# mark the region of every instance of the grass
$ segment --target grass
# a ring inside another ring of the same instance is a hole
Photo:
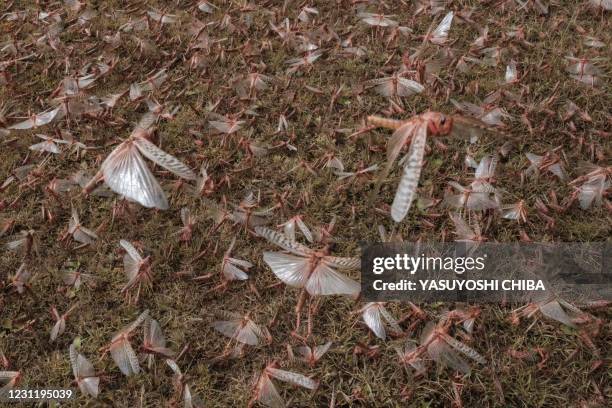
[[[40,256],[26,259],[9,251],[0,252],[0,276],[5,285],[0,294],[0,348],[14,369],[23,371],[23,387],[69,386],[73,380],[67,350],[74,338],[81,338],[82,352],[103,375],[100,397],[95,401],[82,397],[64,406],[163,406],[173,401],[171,372],[161,361],[138,376],[125,379],[108,356],[102,359],[99,349],[145,308],[158,320],[173,350],[190,346],[178,364],[191,380],[192,390],[210,406],[245,406],[251,395],[251,377],[273,359],[286,361],[286,344],[298,345],[290,336],[298,291],[283,287],[267,288],[277,281],[260,256],[271,245],[226,223],[212,235],[203,202],[184,191],[170,192],[174,179],[156,172],[169,194],[171,209],[161,212],[131,205],[132,216],[111,217],[114,200],[70,192],[56,202],[42,188],[55,177],[66,178],[82,167],[93,174],[118,140],[126,137],[147,106],[124,99],[99,121],[85,118],[9,135],[17,140],[2,146],[0,165],[2,181],[18,166],[43,160],[28,149],[38,132],[53,136],[58,129],[69,130],[78,140],[95,147],[81,159],[64,155],[50,157],[44,169],[26,186],[15,183],[2,192],[1,202],[16,204],[0,211],[0,220],[14,220],[11,232],[34,228],[40,246]],[[112,1],[99,6],[88,32],[74,23],[66,24],[58,50],[32,44],[50,25],[34,19],[35,3],[14,4],[11,10],[28,10],[27,22],[0,21],[3,42],[13,38],[38,57],[8,67],[12,81],[0,88],[0,99],[15,117],[41,111],[50,105],[50,95],[64,77],[66,58],[71,74],[99,56],[117,56],[118,65],[89,92],[100,97],[122,91],[179,58],[168,70],[169,80],[150,97],[180,108],[174,120],[160,122],[156,134],[163,148],[197,170],[205,160],[216,182],[228,175],[232,183],[215,191],[209,199],[238,203],[248,190],[261,193],[262,208],[276,205],[274,193],[287,192],[288,210],[273,212],[272,226],[300,212],[313,228],[336,218],[334,254],[357,255],[359,241],[377,240],[377,224],[392,228],[392,220],[364,204],[372,183],[364,178],[344,187],[331,172],[319,170],[316,177],[298,165],[303,161],[311,164],[333,150],[348,170],[383,162],[388,131],[373,131],[353,139],[337,129],[359,130],[368,114],[379,114],[389,106],[388,100],[362,87],[364,81],[385,76],[400,66],[402,53],[414,51],[433,18],[426,13],[414,16],[414,7],[398,2],[381,9],[414,32],[384,47],[386,32],[359,25],[349,1],[311,3],[319,9],[319,20],[342,37],[368,49],[367,57],[351,59],[337,56],[337,41],[321,41],[326,53],[311,69],[287,75],[285,61],[299,54],[268,29],[270,19],[278,26],[285,16],[295,21],[299,5],[292,3],[284,15],[275,1],[255,8],[250,28],[245,25],[240,1],[222,5],[210,16],[193,9],[193,1],[159,2]],[[428,85],[424,94],[404,99],[405,117],[428,110],[454,112],[445,90],[456,100],[476,102],[498,89],[508,60],[515,59],[524,75],[511,89],[529,106],[555,96],[548,109],[527,110],[508,101],[500,103],[513,117],[506,131],[524,140],[499,166],[497,184],[508,192],[508,203],[524,198],[530,206],[529,223],[522,227],[533,241],[592,241],[608,239],[612,221],[605,207],[582,212],[576,205],[554,216],[558,222],[551,230],[533,209],[534,201],[554,190],[562,201],[572,189],[545,173],[537,180],[520,178],[528,163],[524,152],[542,154],[560,145],[570,179],[578,176],[576,165],[581,159],[608,166],[610,148],[609,77],[595,90],[573,80],[564,72],[564,55],[605,56],[611,39],[610,13],[591,12],[580,2],[555,1],[548,16],[488,2],[454,1],[451,7],[456,11],[473,9],[474,25],[455,19],[449,36],[460,56],[478,35],[477,27],[490,26],[490,45],[500,45],[506,51],[498,67],[476,67],[466,75],[443,68],[437,86]],[[471,345],[490,361],[490,367],[477,367],[465,378],[432,364],[425,378],[416,378],[398,363],[394,347],[401,339],[384,342],[374,338],[352,313],[361,303],[337,297],[321,299],[312,341],[316,344],[333,341],[331,350],[313,370],[300,364],[291,368],[321,381],[321,387],[313,394],[281,385],[282,393],[291,406],[329,406],[333,394],[337,406],[396,406],[433,407],[453,405],[453,382],[461,385],[463,406],[603,406],[612,396],[610,361],[610,309],[595,312],[604,322],[594,343],[603,353],[596,357],[574,331],[545,320],[512,325],[508,319],[510,307],[484,306]],[[467,148],[478,159],[501,148],[504,137],[489,135],[475,146],[449,138],[447,152],[432,144],[421,179],[421,190],[441,199],[447,181],[469,182],[463,162]],[[215,310],[252,311],[255,322],[268,326],[274,340],[271,345],[248,348],[246,357],[212,365],[209,360],[221,353],[227,340],[210,327]],[[199,275],[218,270],[221,257],[233,236],[238,236],[234,256],[255,263],[249,277],[262,296],[258,298],[243,284],[232,284],[226,292],[204,294],[212,284],[197,285],[175,274],[187,270]],[[119,292],[125,281],[118,242],[121,238],[140,243],[153,260],[154,288],[142,294],[138,305],[127,305]],[[443,207],[422,211],[413,210],[398,228],[406,240],[450,238],[453,227]],[[101,39],[152,6],[180,14],[181,25],[123,34],[121,46],[114,48]],[[225,147],[207,127],[206,106],[218,102],[216,113],[231,115],[257,106],[258,116],[242,115],[249,125]],[[74,244],[58,242],[68,223],[71,205],[77,208],[84,224],[93,229],[105,224],[94,246],[74,251]],[[240,100],[229,84],[231,79],[252,70],[275,77],[270,89],[258,92],[258,100]],[[296,153],[280,148],[250,163],[235,142],[249,131],[253,140],[271,147],[291,137]],[[190,19],[216,23],[227,14],[235,29],[207,26],[211,50],[197,51],[190,48]],[[66,291],[60,274],[75,264],[97,277],[95,286]],[[24,260],[35,273],[30,292],[19,297],[7,287],[8,278]],[[496,216],[484,234],[496,241],[518,241],[521,226]],[[52,305],[62,312],[77,302],[78,307],[57,342],[49,343]],[[179,212],[186,205],[199,219],[192,242],[182,245],[173,234],[181,227]],[[559,119],[569,99],[590,115],[593,121],[574,118],[575,131]],[[391,203],[400,172],[396,170],[383,186],[376,206]],[[140,55],[130,34],[155,42],[159,51],[148,56]],[[509,348],[527,352],[540,348],[549,359],[520,360],[509,355]],[[380,355],[371,358],[353,353],[357,343],[380,346]],[[189,57],[200,51],[206,63],[206,70],[189,70]],[[584,46],[582,33],[598,38],[608,45],[600,50]],[[530,47],[508,38],[510,27],[522,28]],[[261,55],[243,56],[237,49],[249,38]],[[422,305],[432,319],[453,304]],[[275,134],[279,114],[289,118],[289,134]],[[396,303],[390,307],[395,316],[406,314],[408,306]],[[341,84],[345,86],[330,110],[331,97]],[[520,117],[525,112],[534,129],[532,134]],[[52,222],[41,217],[43,207],[55,216]],[[609,59],[599,64],[608,76],[611,68]],[[60,12],[65,22],[75,15]],[[306,85],[320,89],[321,94],[307,90]],[[210,245],[204,257],[191,261]],[[42,9],[58,9],[56,3]]]

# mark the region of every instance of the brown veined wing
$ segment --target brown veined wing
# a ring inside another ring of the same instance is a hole
[[[415,197],[419,181],[422,168],[427,136],[427,123],[422,123],[416,131],[411,143],[403,173],[394,198],[391,208],[391,216],[395,222],[401,222],[407,214]]]

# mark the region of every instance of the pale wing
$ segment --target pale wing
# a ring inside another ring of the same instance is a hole
[[[228,280],[246,280],[248,279],[248,275],[243,271],[234,265],[229,262],[226,262],[223,267],[223,273],[224,277]]]
[[[268,407],[273,408],[284,408],[285,404],[282,398],[279,394],[274,385],[268,376],[264,372],[260,379],[260,386],[258,398],[259,402]]]
[[[316,360],[319,360],[329,349],[332,345],[331,341],[319,346],[314,347],[314,356]]]
[[[321,260],[330,266],[334,268],[347,269],[361,269],[361,259],[354,257],[344,257],[326,256]]]
[[[353,280],[335,271],[323,262],[321,262],[312,273],[305,287],[310,295],[328,295],[343,294],[353,296],[357,296],[360,291],[360,285]]]
[[[266,239],[270,242],[294,254],[304,256],[313,253],[313,250],[305,246],[294,241],[287,237],[283,234],[263,226],[259,226],[254,228],[258,235]]]
[[[463,239],[470,239],[474,238],[475,234],[473,230],[469,227],[463,218],[458,214],[450,214],[451,219],[455,225],[456,230],[455,234],[458,238]]]
[[[7,129],[19,130],[23,130],[33,128],[47,124],[54,120],[60,111],[60,107],[35,115],[33,119],[29,119],[25,121],[16,124],[8,127]]]
[[[444,339],[451,347],[460,352],[466,356],[477,362],[481,364],[486,364],[487,362],[485,358],[472,348],[448,335],[443,335]]]
[[[497,203],[489,197],[489,192],[483,193],[479,192],[475,192],[470,194],[467,200],[466,206],[471,210],[478,211],[482,211],[488,209],[495,208],[499,207]],[[484,188],[481,184],[480,188]]]
[[[413,135],[416,128],[417,127],[414,122],[409,122],[400,126],[392,135],[387,144],[387,161],[384,170],[380,173],[375,182],[374,190],[372,192],[369,200],[372,201],[378,194],[378,192],[382,183],[388,176],[392,167],[403,147]]]
[[[96,235],[93,232],[83,227],[79,227],[73,232],[73,236],[74,240],[83,244],[91,244],[93,241],[91,234]]]
[[[270,376],[282,381],[288,382],[295,385],[314,390],[318,387],[318,382],[313,380],[310,378],[298,373],[283,370],[274,368],[267,368],[266,370]]]
[[[120,239],[120,245],[135,262],[140,262],[143,260],[139,253],[138,252],[131,243],[127,241],[122,239],[121,241]]]
[[[165,152],[146,139],[139,137],[134,137],[134,142],[142,154],[149,159],[180,177],[189,180],[195,180],[196,176],[195,173],[175,157]]]
[[[136,320],[129,325],[124,329],[123,328],[122,333],[129,333],[131,332],[139,326],[148,318],[149,314],[149,310],[147,309],[138,316]]]
[[[441,22],[433,32],[431,36],[433,42],[438,44],[443,43],[447,40],[454,14],[452,11],[445,16]]]
[[[51,342],[55,341],[60,334],[62,334],[65,329],[65,319],[61,318],[60,318],[55,324],[51,331],[50,336],[50,340]]]
[[[83,377],[90,377],[95,375],[95,370],[92,364],[82,355],[77,353],[77,360],[76,358],[78,376]]]
[[[403,172],[391,209],[391,213],[392,217],[395,222],[401,222],[407,214],[414,199],[419,180],[422,167],[422,163],[426,145],[427,125],[423,123],[416,131],[412,141],[407,157],[408,157]]]
[[[69,356],[74,377],[79,377],[81,374],[78,358],[79,354],[76,350],[74,344],[71,344],[69,348]]]
[[[248,269],[249,269],[254,265],[248,261],[234,258],[229,257],[228,260],[232,265],[236,265],[243,268]]]
[[[369,307],[367,305],[362,315],[365,323],[376,336],[382,339],[386,339],[386,333],[385,328],[383,323],[378,305],[376,303],[372,303]]]
[[[88,377],[83,379],[79,383],[79,387],[83,393],[83,394],[87,395],[91,395],[92,397],[96,398],[99,392],[99,384],[100,380],[99,377]]]
[[[380,308],[380,313],[384,318],[392,329],[397,333],[402,333],[402,330],[397,321],[386,309],[383,305]]]
[[[158,348],[165,348],[166,344],[166,341],[163,334],[160,326],[158,322],[154,319],[148,319],[149,324],[145,324],[145,338],[153,347]]]
[[[168,203],[165,195],[160,185],[146,165],[137,149],[131,144],[122,144],[113,151],[102,164],[102,169],[105,182],[113,191],[139,203],[144,206],[149,208],[154,207],[161,209],[168,209]]]
[[[235,338],[237,336],[240,323],[236,321],[217,321],[212,323],[212,327],[224,335],[231,338]]]
[[[61,153],[60,152],[60,150],[58,146],[52,141],[44,141],[30,146],[29,149],[34,151],[47,152],[57,154]]]
[[[180,369],[174,360],[168,359],[165,360],[167,364],[172,370],[175,374],[181,376],[182,374],[181,370]]]
[[[476,179],[493,177],[498,160],[498,157],[484,156],[481,160],[475,172],[475,177]]]
[[[314,242],[314,239],[312,233],[308,227],[302,220],[301,218],[297,218],[297,224],[300,230],[308,242]]]
[[[263,255],[264,260],[278,278],[289,286],[301,288],[305,286],[309,275],[311,266],[308,259],[278,252],[264,252]]]
[[[375,87],[376,92],[383,96],[388,97],[394,96],[396,93],[396,87],[392,80],[388,79],[384,82]]]
[[[112,345],[110,349],[111,356],[121,371],[125,376],[129,376],[133,374],[137,374],[140,372],[140,368],[137,357],[129,342],[126,340],[122,340]]]
[[[421,93],[424,89],[423,85],[415,81],[404,78],[398,78],[399,85],[398,88],[397,95],[401,97],[410,96],[416,94]]]
[[[555,300],[556,301],[551,301],[544,304],[540,304],[539,307],[540,312],[545,316],[549,318],[557,321],[566,325],[570,327],[575,327],[575,325],[567,314],[563,309],[559,303]]]
[[[261,332],[259,328],[253,322],[249,322],[241,328],[240,327],[236,333],[235,339],[240,342],[246,344],[253,345],[257,345],[259,342],[259,335]]]
[[[295,220],[290,220],[284,224],[283,228],[284,234],[289,240],[294,241],[295,241],[295,230],[296,224]]]
[[[468,374],[471,370],[469,364],[458,355],[441,339],[436,339],[429,344],[427,348],[428,353],[432,359],[439,363],[444,364],[458,371]]]

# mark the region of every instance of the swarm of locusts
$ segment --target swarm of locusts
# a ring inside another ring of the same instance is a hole
[[[3,2],[0,11],[0,395],[14,388],[72,387],[80,392],[74,406],[300,406],[475,406],[604,406],[612,394],[609,382],[610,305],[593,298],[577,304],[558,295],[519,306],[364,302],[360,297],[358,243],[366,241],[552,242],[606,240],[611,229],[610,100],[611,1],[554,2],[545,0],[286,1],[64,2]]]

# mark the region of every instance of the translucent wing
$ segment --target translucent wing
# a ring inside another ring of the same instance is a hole
[[[259,226],[254,228],[258,235],[265,238],[270,242],[294,254],[304,256],[308,254],[312,254],[314,252],[311,249],[290,239],[283,234],[263,226]]]
[[[144,336],[145,342],[155,348],[161,349],[165,349],[166,345],[166,341],[160,326],[158,322],[154,319],[148,318],[150,319],[145,320],[144,331]]]
[[[259,391],[258,400],[264,405],[271,408],[284,408],[285,404],[282,398],[279,394],[274,385],[268,376],[264,372],[259,379]]]
[[[450,214],[451,219],[455,225],[456,230],[455,235],[460,239],[474,239],[475,235],[474,231],[470,228],[463,218],[458,214]]]
[[[332,344],[332,342],[331,341],[319,346],[314,347],[314,356],[316,360],[318,360],[328,351]]]
[[[18,130],[22,130],[29,129],[45,125],[49,123],[54,120],[60,111],[61,107],[57,107],[57,108],[37,114],[32,118],[8,127],[8,129]]]
[[[385,168],[379,175],[376,180],[374,189],[370,197],[371,201],[377,194],[383,181],[387,178],[394,163],[403,147],[411,137],[412,137],[417,126],[416,122],[409,122],[400,126],[393,134],[389,140],[387,146],[387,162]]]
[[[444,44],[448,38],[448,34],[450,30],[454,14],[451,10],[451,12],[447,13],[441,22],[437,27],[431,34],[431,42],[438,44]]]
[[[305,287],[310,295],[328,295],[343,294],[353,296],[357,296],[360,291],[360,285],[353,280],[335,271],[323,262],[321,262],[315,269],[308,280]]]
[[[42,142],[41,142],[30,146],[29,149],[34,151],[47,152],[57,154],[61,153],[59,148],[53,141],[49,140],[46,141]]]
[[[98,376],[88,377],[84,378],[78,383],[79,387],[83,393],[83,394],[87,395],[91,395],[92,397],[96,398],[99,392],[99,384],[100,380]]]
[[[455,339],[449,335],[444,335],[443,337],[446,342],[453,348],[468,357],[477,362],[481,364],[485,364],[487,363],[486,359],[473,349],[465,344]]]
[[[96,233],[84,227],[81,226],[75,230],[73,234],[74,239],[78,242],[86,244],[90,244],[94,241],[93,240],[98,238]]]
[[[403,97],[410,96],[414,94],[421,93],[424,89],[423,85],[415,81],[400,77],[398,79],[397,96]]]
[[[485,130],[490,131],[496,131],[485,123],[477,119],[469,117],[458,115],[453,115],[452,118],[453,123],[452,134],[455,136],[461,137],[473,141],[478,139],[482,135]]]
[[[237,331],[239,327],[240,323],[239,321],[216,321],[212,323],[212,327],[224,335],[231,338],[235,338]]]
[[[471,370],[469,364],[452,350],[443,339],[434,339],[427,347],[427,351],[431,358],[437,362],[448,366],[458,371],[468,374]]]
[[[77,377],[87,377],[95,375],[95,370],[92,364],[81,354],[76,351],[74,344],[71,344],[69,351],[70,353],[70,358],[74,376]]]
[[[466,207],[472,210],[476,211],[480,211],[492,208],[497,208],[498,206],[497,202],[489,198],[489,192],[484,193],[480,192],[474,192],[469,195],[467,200]],[[482,189],[485,188],[486,184],[479,184],[478,188]]]
[[[263,258],[264,260],[272,270],[275,275],[282,281],[289,286],[301,288],[305,286],[310,273],[311,265],[308,259],[278,252],[263,252]]]
[[[259,338],[263,336],[261,331],[259,327],[253,322],[249,320],[246,324],[237,331],[235,338],[238,341],[242,343],[251,345],[255,345],[259,344]]]
[[[507,66],[506,69],[505,78],[505,82],[508,83],[512,83],[517,81],[518,80],[518,76],[516,62],[512,59]]]
[[[139,262],[144,261],[138,252],[131,243],[123,239],[119,241],[121,246],[134,261]]]
[[[391,315],[385,307],[381,305],[380,309],[380,313],[384,318],[392,329],[397,333],[401,333],[403,331],[402,330],[395,318]]]
[[[92,364],[82,355],[76,351],[74,344],[71,344],[69,351],[73,373],[83,394],[97,397],[99,390],[99,377],[95,376],[95,370]]]
[[[392,217],[395,222],[401,222],[407,214],[414,199],[419,180],[422,167],[422,163],[426,145],[427,125],[423,124],[417,129],[412,141],[403,172],[391,209],[391,213]]]
[[[141,153],[152,161],[170,171],[180,177],[189,180],[195,180],[196,177],[195,173],[175,157],[165,152],[146,139],[141,137],[134,137],[133,140]]]
[[[362,316],[366,324],[375,335],[383,340],[386,339],[386,333],[384,325],[382,320],[379,308],[377,303],[370,303],[368,306],[367,304],[363,312]]]
[[[270,376],[282,381],[288,382],[295,385],[314,390],[318,387],[318,382],[313,380],[310,378],[298,373],[283,370],[274,368],[266,368],[266,370]]]
[[[110,352],[113,359],[121,371],[125,376],[129,376],[133,374],[138,374],[140,370],[138,359],[130,343],[125,338],[112,344],[110,348]]]
[[[492,157],[487,155],[488,156],[483,157],[480,162],[475,172],[475,178],[479,179],[480,178],[490,178],[494,176],[495,170],[497,166],[498,160],[497,156]]]
[[[172,370],[176,375],[182,375],[182,373],[180,369],[174,360],[169,359],[165,359],[167,364]]]
[[[127,326],[120,330],[112,339],[113,342],[118,339],[121,335],[129,333],[136,329],[141,324],[146,320],[149,314],[149,310],[148,309],[141,313],[138,317],[138,318]]]
[[[567,314],[558,302],[559,301],[554,300],[543,304],[539,304],[539,309],[541,313],[545,316],[549,318],[557,321],[566,325],[570,327],[575,327],[575,325]]]
[[[64,318],[60,318],[55,324],[51,331],[50,337],[50,341],[52,342],[56,340],[58,336],[62,334],[64,332],[65,328],[66,322]]]
[[[149,208],[154,207],[161,209],[168,209],[168,203],[165,195],[160,185],[146,165],[136,147],[129,141],[123,143],[114,150],[106,159],[102,165],[102,169],[105,182],[113,191],[139,203],[144,206]]]
[[[243,271],[237,267],[229,260],[224,263],[222,272],[225,278],[229,280],[248,280],[248,275]]]

